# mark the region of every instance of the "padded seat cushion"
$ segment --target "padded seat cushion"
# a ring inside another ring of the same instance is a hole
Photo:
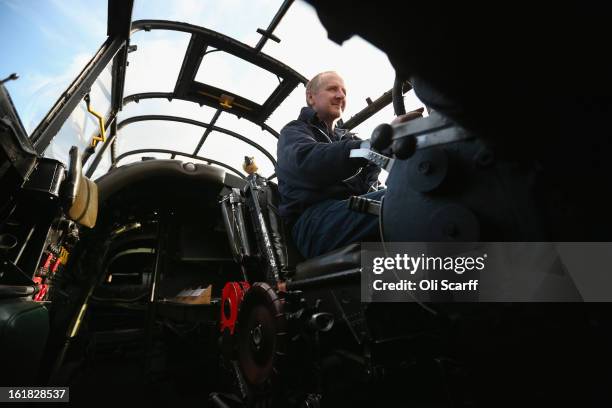
[[[33,385],[37,380],[39,365],[44,349],[49,331],[49,319],[47,309],[39,303],[24,299],[5,299],[0,301],[0,359],[2,366],[0,377],[0,383],[4,385]]]
[[[360,243],[355,243],[305,261],[297,265],[294,280],[298,280],[316,277],[331,273],[357,268],[361,267],[360,250]]]

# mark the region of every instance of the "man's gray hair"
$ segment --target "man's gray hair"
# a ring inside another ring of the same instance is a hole
[[[308,101],[308,93],[316,93],[319,89],[324,75],[329,74],[334,74],[338,75],[337,72],[333,71],[325,71],[316,75],[307,83],[306,88],[306,102],[308,106],[311,106]]]

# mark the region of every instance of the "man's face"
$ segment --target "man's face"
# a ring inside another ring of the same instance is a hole
[[[346,106],[346,89],[343,81],[341,77],[333,73],[328,73],[323,75],[318,88],[313,92],[307,93],[308,101],[311,107],[316,111],[319,118],[325,122],[336,120],[341,116]]]

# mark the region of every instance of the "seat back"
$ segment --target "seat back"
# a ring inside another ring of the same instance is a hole
[[[270,235],[272,244],[279,263],[281,272],[285,278],[293,274],[298,263],[304,260],[294,244],[289,226],[285,224],[279,212],[280,196],[277,185],[269,180],[266,186],[262,188],[264,193],[259,197],[261,206],[269,226],[268,230]],[[261,196],[265,199],[265,203],[261,200]]]

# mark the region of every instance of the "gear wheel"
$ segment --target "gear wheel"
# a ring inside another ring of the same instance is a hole
[[[238,351],[238,363],[245,380],[256,396],[273,391],[276,387],[278,376],[281,371],[287,348],[287,322],[284,310],[284,302],[269,284],[262,282],[258,282],[253,285],[245,295],[241,305],[236,326]]]

